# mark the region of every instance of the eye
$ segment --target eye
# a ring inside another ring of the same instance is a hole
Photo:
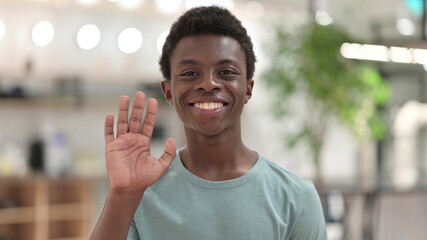
[[[224,70],[219,73],[220,74],[228,75],[232,74],[236,74],[236,72],[232,70],[226,69],[228,70]]]
[[[189,71],[185,72],[179,75],[182,76],[197,76],[198,74],[196,72],[192,71]]]

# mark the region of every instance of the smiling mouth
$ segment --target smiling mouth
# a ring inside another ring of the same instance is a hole
[[[191,103],[190,105],[198,109],[205,110],[215,110],[223,107],[227,105],[227,103],[219,102],[198,102],[194,103]]]

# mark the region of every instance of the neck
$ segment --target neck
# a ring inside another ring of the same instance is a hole
[[[248,172],[253,166],[257,159],[257,155],[243,144],[241,137],[240,126],[238,126],[233,130],[229,129],[215,136],[206,136],[196,132],[193,129],[185,128],[187,144],[181,153],[181,158],[184,165],[190,172],[204,179],[216,181],[233,179],[241,176]]]

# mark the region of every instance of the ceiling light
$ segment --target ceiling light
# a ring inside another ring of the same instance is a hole
[[[425,49],[412,49],[412,53],[413,59],[414,62],[420,64],[427,65],[427,50]]]
[[[47,45],[53,40],[54,36],[54,28],[50,22],[46,21],[41,21],[34,26],[32,32],[32,39],[35,45],[38,46],[45,46]]]
[[[166,32],[161,33],[158,38],[157,41],[157,50],[160,52],[158,53],[162,53],[163,46],[165,42],[168,35],[169,35],[169,31],[164,31]]]
[[[389,55],[387,46],[377,45],[373,45],[363,44],[365,45],[354,43],[344,43],[341,47],[341,55],[346,58],[355,59],[359,59],[377,61],[389,61],[388,55]]]
[[[411,51],[407,48],[399,47],[390,47],[389,52],[390,50],[390,60],[394,62],[405,63],[411,63],[412,61]]]
[[[333,19],[328,12],[324,11],[316,11],[315,16],[315,20],[317,24],[322,25],[324,26],[329,25],[333,22]]]
[[[362,46],[361,44],[353,43],[343,43],[341,47],[341,55],[346,58],[355,59],[363,59],[363,57],[361,53]]]
[[[409,19],[398,19],[396,22],[396,28],[400,34],[405,35],[413,35],[415,32],[415,24]]]
[[[389,60],[388,55],[388,49],[386,46],[378,45],[371,45],[365,44],[362,49],[363,55],[365,60],[380,61],[387,61]]]
[[[182,0],[157,0],[155,1],[157,9],[161,12],[167,14],[172,14],[177,12],[182,8],[183,2]]]
[[[100,36],[101,38],[100,32],[97,26],[92,24],[88,24],[80,28],[77,35],[77,42],[80,48],[87,50],[92,49],[97,46],[100,41]]]
[[[341,47],[341,54],[344,58],[355,59],[367,60],[380,61],[390,61],[400,63],[409,63],[416,64],[427,65],[427,49],[422,49],[410,48],[391,46],[389,47],[381,45],[373,45],[353,43],[343,43]]]
[[[141,33],[138,29],[134,28],[127,28],[120,33],[118,39],[118,46],[121,51],[128,54],[133,53],[139,50],[142,44],[143,40],[142,34]]]

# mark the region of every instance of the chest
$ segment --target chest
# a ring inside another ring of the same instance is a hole
[[[146,196],[136,214],[135,219],[138,231],[142,239],[232,239],[236,240],[243,239],[284,239],[292,218],[292,209],[286,208],[285,199],[277,199],[277,194],[253,187],[252,189],[240,188],[221,190],[204,189],[188,190],[184,188],[165,197],[154,194]]]

